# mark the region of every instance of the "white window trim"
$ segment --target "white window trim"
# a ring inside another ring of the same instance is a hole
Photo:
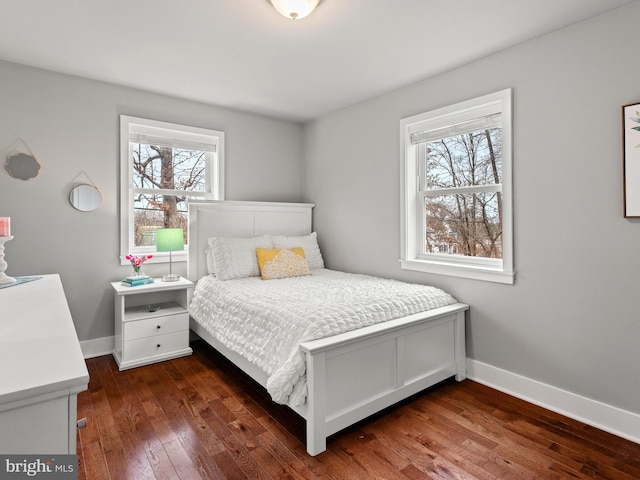
[[[207,195],[208,199],[224,200],[224,132],[202,128],[164,122],[125,115],[120,115],[120,262],[122,266],[131,264],[125,257],[129,254],[152,254],[153,258],[146,263],[169,263],[169,252],[157,252],[152,248],[143,249],[139,247],[134,248],[134,233],[132,227],[131,215],[132,195],[132,159],[129,148],[131,135],[144,133],[145,126],[151,129],[163,129],[178,133],[182,139],[182,143],[197,139],[201,136],[216,137],[217,167],[217,175],[212,171],[206,181],[210,186],[211,193]],[[180,252],[172,252],[172,262],[186,262],[188,258],[188,249],[185,244],[185,250]]]
[[[512,153],[512,89],[506,89],[501,91],[421,114],[402,119],[400,123],[401,153],[401,254],[400,262],[402,269],[508,284],[513,284],[515,280],[513,262]],[[419,216],[421,211],[418,207],[418,189],[419,167],[416,160],[416,150],[419,146],[411,144],[411,135],[428,127],[429,130],[450,126],[469,119],[472,111],[476,113],[494,109],[496,104],[500,105],[503,144],[502,149],[502,158],[503,256],[502,260],[431,254],[420,254],[420,233],[422,229],[422,223]]]

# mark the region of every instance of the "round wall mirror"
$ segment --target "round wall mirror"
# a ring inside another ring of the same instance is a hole
[[[95,210],[101,203],[101,195],[99,191],[95,186],[87,184],[78,184],[70,192],[69,200],[72,206],[78,210],[81,211],[87,212]]]

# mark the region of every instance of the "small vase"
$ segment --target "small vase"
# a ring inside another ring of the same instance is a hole
[[[132,267],[132,270],[131,277],[136,278],[146,277],[142,269],[142,266],[138,266],[140,267]]]

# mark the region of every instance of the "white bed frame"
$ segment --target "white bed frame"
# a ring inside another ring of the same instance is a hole
[[[469,306],[459,303],[322,339],[303,343],[299,346],[306,356],[306,370],[308,389],[307,403],[293,409],[306,420],[307,452],[313,456],[326,450],[326,437],[452,376],[461,381],[466,378],[465,325],[465,313]],[[312,204],[210,201],[206,202],[189,202],[189,279],[195,281],[208,274],[206,260],[207,238],[214,236],[250,237],[265,234],[290,235],[308,235],[312,230]],[[268,375],[256,366],[221,344],[191,318],[191,329],[265,388]]]

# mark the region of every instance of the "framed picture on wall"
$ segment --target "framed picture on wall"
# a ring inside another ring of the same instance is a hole
[[[640,102],[622,106],[623,146],[623,158],[624,218],[640,217]]]

